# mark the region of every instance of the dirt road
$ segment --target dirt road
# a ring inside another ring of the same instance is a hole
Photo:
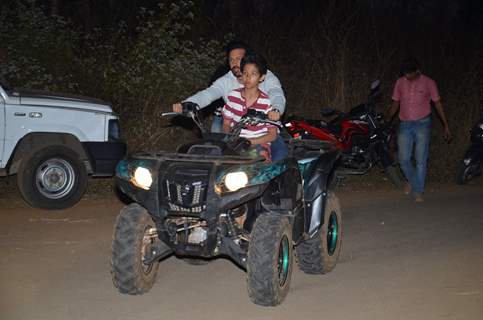
[[[95,199],[88,196],[72,209],[54,212],[31,209],[18,199],[10,200],[0,197],[0,320],[26,319],[30,320],[81,319],[130,319],[143,320],[166,319],[214,320],[219,319],[371,319],[425,319],[483,319],[483,188],[477,186],[460,188],[444,188],[429,193],[424,204],[415,204],[404,196],[391,191],[367,192],[341,192],[340,196],[344,214],[344,233],[342,258],[334,271],[324,276],[309,276],[295,269],[289,296],[281,306],[274,308],[259,307],[251,303],[246,293],[245,274],[228,260],[219,259],[207,265],[193,266],[173,257],[161,264],[156,284],[150,292],[142,296],[126,296],[119,294],[112,285],[109,268],[110,247],[113,223],[122,205],[115,199]]]

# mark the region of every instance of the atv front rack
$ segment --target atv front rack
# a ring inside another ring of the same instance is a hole
[[[137,153],[132,156],[133,160],[134,159],[170,161],[191,162],[202,162],[219,164],[248,164],[260,162],[266,160],[262,157],[258,157],[254,158],[253,157],[233,156],[215,156],[209,155],[189,154],[170,152],[143,152],[141,153]]]

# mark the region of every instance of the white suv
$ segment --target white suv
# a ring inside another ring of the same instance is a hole
[[[54,94],[47,92],[10,89],[0,86],[0,176],[17,174],[18,189],[24,198],[31,206],[46,209],[62,209],[72,206],[80,200],[86,189],[88,176],[112,176],[118,161],[124,157],[127,145],[121,140],[118,119],[107,102],[89,98]]]

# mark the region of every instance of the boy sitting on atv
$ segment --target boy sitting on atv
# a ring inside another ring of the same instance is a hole
[[[229,133],[231,128],[247,113],[248,109],[253,109],[259,112],[268,113],[271,104],[268,95],[263,92],[259,89],[259,84],[264,81],[265,76],[267,72],[267,63],[263,57],[255,53],[247,53],[241,61],[242,79],[245,87],[231,91],[224,106],[222,113],[223,117],[223,132]],[[274,141],[277,137],[277,127],[269,123],[261,123],[256,125],[246,127],[241,131],[240,136],[249,140],[251,145],[255,147],[259,154],[265,158],[267,162],[271,161],[270,148],[270,142]]]

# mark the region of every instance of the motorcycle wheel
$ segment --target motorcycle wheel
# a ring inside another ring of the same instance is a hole
[[[398,165],[393,165],[389,166],[385,169],[388,176],[391,181],[397,189],[402,189],[404,184],[405,179]]]
[[[463,185],[467,183],[477,175],[478,175],[480,164],[466,165],[462,161],[459,167],[456,179],[456,183],[459,185]]]

